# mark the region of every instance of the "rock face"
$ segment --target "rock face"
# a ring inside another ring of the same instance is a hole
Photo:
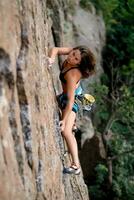
[[[95,173],[94,169],[96,165],[100,162],[104,162],[105,158],[106,158],[106,154],[105,149],[103,144],[102,139],[99,135],[95,135],[92,139],[88,139],[83,143],[83,147],[81,151],[80,152],[80,156],[81,164],[83,171],[84,177],[86,184],[90,185],[91,182],[94,181],[95,175]]]
[[[54,69],[48,69],[46,57],[50,46],[66,44],[65,40],[67,33],[64,33],[65,20],[72,28],[71,21],[67,22],[67,13],[68,5],[62,0],[47,1],[43,0],[1,0],[0,3],[0,200],[57,200],[89,200],[88,191],[81,174],[79,177],[74,176],[64,175],[62,171],[65,164],[69,164],[69,157],[64,157],[65,146],[59,130],[59,118],[58,109],[56,101],[56,94],[61,91],[61,86],[58,80],[58,59]],[[52,17],[54,12],[56,18]],[[60,23],[57,26],[56,22]]]
[[[78,2],[80,2],[78,0],[68,1],[66,3],[61,0],[59,1],[48,0],[48,14],[51,20],[50,25],[52,29],[52,33],[53,35],[54,41],[50,40],[49,45],[51,46],[55,45],[56,46],[69,46],[74,47],[80,45],[84,45],[88,46],[95,55],[96,59],[96,74],[88,79],[82,81],[82,85],[85,92],[91,93],[93,88],[89,87],[89,83],[92,83],[96,81],[99,81],[100,75],[102,74],[103,70],[101,64],[102,57],[101,55],[102,49],[105,43],[105,26],[104,21],[102,15],[97,15],[95,10],[93,6],[91,6],[91,11],[85,10],[81,8]]]
[[[86,92],[91,92],[92,90],[93,89],[89,87],[89,83],[93,83],[95,81],[99,81],[100,75],[101,75],[103,71],[101,65],[101,58],[102,60],[101,52],[103,47],[105,43],[105,26],[104,21],[101,15],[96,15],[96,12],[93,6],[91,6],[91,10],[90,12],[81,8],[80,8],[79,4],[76,8],[76,11],[74,16],[73,25],[75,33],[75,43],[78,45],[86,45],[91,49],[94,54],[96,58],[96,72],[95,76],[89,77],[89,79],[85,80],[82,82],[83,88],[85,91]]]

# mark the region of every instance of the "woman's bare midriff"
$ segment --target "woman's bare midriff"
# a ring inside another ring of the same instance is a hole
[[[63,93],[67,93],[66,84],[61,83],[63,84],[62,85]],[[76,85],[76,89],[77,89],[79,85],[79,81]]]

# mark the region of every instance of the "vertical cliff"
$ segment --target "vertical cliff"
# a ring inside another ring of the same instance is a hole
[[[0,3],[0,200],[79,200],[89,200],[88,192],[82,176],[64,175],[62,171],[65,164],[69,163],[69,158],[64,156],[65,146],[59,130],[59,120],[58,109],[56,101],[56,94],[61,91],[61,86],[57,78],[59,71],[58,64],[58,60],[53,69],[48,69],[46,57],[50,46],[57,45],[64,45],[68,33],[65,27],[67,23],[74,38],[73,25],[67,14],[68,4],[61,0],[57,1],[33,0],[1,0]]]
[[[50,20],[49,27],[51,28],[52,32],[52,37],[49,42],[49,46],[73,46],[84,45],[88,46],[95,55],[96,59],[96,72],[95,76],[93,76],[86,80],[82,81],[82,85],[84,86],[84,90],[87,92],[91,92],[88,88],[89,82],[91,83],[95,81],[99,81],[100,75],[102,74],[103,70],[101,65],[102,59],[101,52],[102,54],[102,49],[105,43],[105,26],[102,14],[97,15],[95,8],[91,5],[90,10],[85,8],[84,10],[80,5],[79,0],[70,0],[66,1],[58,0],[52,1],[54,0],[48,0],[47,3],[48,13],[48,17]]]

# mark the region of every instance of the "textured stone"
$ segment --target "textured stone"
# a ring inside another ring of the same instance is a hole
[[[59,129],[59,117],[55,94],[60,91],[61,87],[58,81],[58,77],[53,75],[53,70],[48,69],[46,57],[48,53],[49,42],[53,36],[50,31],[50,19],[47,12],[45,0],[15,0],[11,1],[7,0],[1,0],[0,3],[0,162],[0,200],[56,200],[62,200],[89,199],[87,189],[82,176],[67,176],[63,174],[63,167],[69,163],[69,157],[64,157],[65,147]],[[57,63],[57,70],[56,74],[58,74],[58,60]],[[60,6],[62,7],[62,0]]]
[[[63,58],[57,58],[55,63],[52,69],[48,68],[47,63],[47,59],[49,48],[53,46],[74,46],[79,44],[78,40],[82,41],[82,36],[78,28],[79,26],[83,26],[83,21],[77,22],[81,11],[89,22],[88,14],[92,20],[96,15],[86,13],[79,8],[77,1],[74,1],[74,7],[76,6],[76,13],[70,10],[70,1],[56,0],[27,0],[1,0],[0,3],[0,163],[0,200],[79,200],[89,200],[88,191],[83,179],[83,175],[77,176],[63,174],[63,167],[70,164],[69,155],[65,156],[66,147],[59,129],[59,112],[56,101],[56,95],[61,92],[61,85],[58,78],[59,72],[59,65]],[[92,42],[91,48],[95,52],[98,59],[100,59],[101,49],[103,45],[98,46],[103,39],[103,33],[105,32],[95,28],[96,18],[90,28],[91,34],[87,40],[89,44]],[[87,138],[84,137],[82,143],[84,147]],[[97,34],[93,39],[92,35],[94,32]],[[98,43],[95,42],[97,38]],[[97,27],[100,22],[98,21]],[[101,38],[97,36],[101,35]]]
[[[83,147],[80,152],[80,158],[81,164],[83,171],[84,177],[87,184],[94,180],[94,169],[97,164],[99,161],[103,162],[105,160],[106,156],[106,154],[104,146],[101,138],[100,135],[96,135],[91,139],[86,139],[83,145]]]
[[[75,44],[80,45],[85,45],[89,47],[92,51],[94,54],[96,58],[96,72],[95,76],[89,77],[89,79],[85,80],[84,79],[82,83],[84,91],[87,92],[92,92],[92,88],[90,86],[89,88],[89,83],[93,83],[94,82],[99,81],[100,75],[101,75],[103,71],[102,69],[101,62],[102,56],[101,56],[103,45],[104,47],[105,41],[105,25],[103,19],[101,15],[96,15],[95,11],[96,10],[92,9],[92,12],[90,12],[81,8],[80,8],[79,4],[76,8],[76,10],[75,14],[73,18],[73,23],[75,34]]]

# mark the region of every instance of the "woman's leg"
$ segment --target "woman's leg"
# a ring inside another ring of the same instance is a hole
[[[65,139],[70,153],[72,158],[72,163],[76,165],[78,167],[79,167],[79,163],[78,152],[77,142],[74,135],[73,136],[72,129],[73,125],[75,121],[76,115],[76,113],[72,111],[71,112],[69,116],[68,115],[68,120],[67,120],[64,132],[61,134],[63,135]]]

